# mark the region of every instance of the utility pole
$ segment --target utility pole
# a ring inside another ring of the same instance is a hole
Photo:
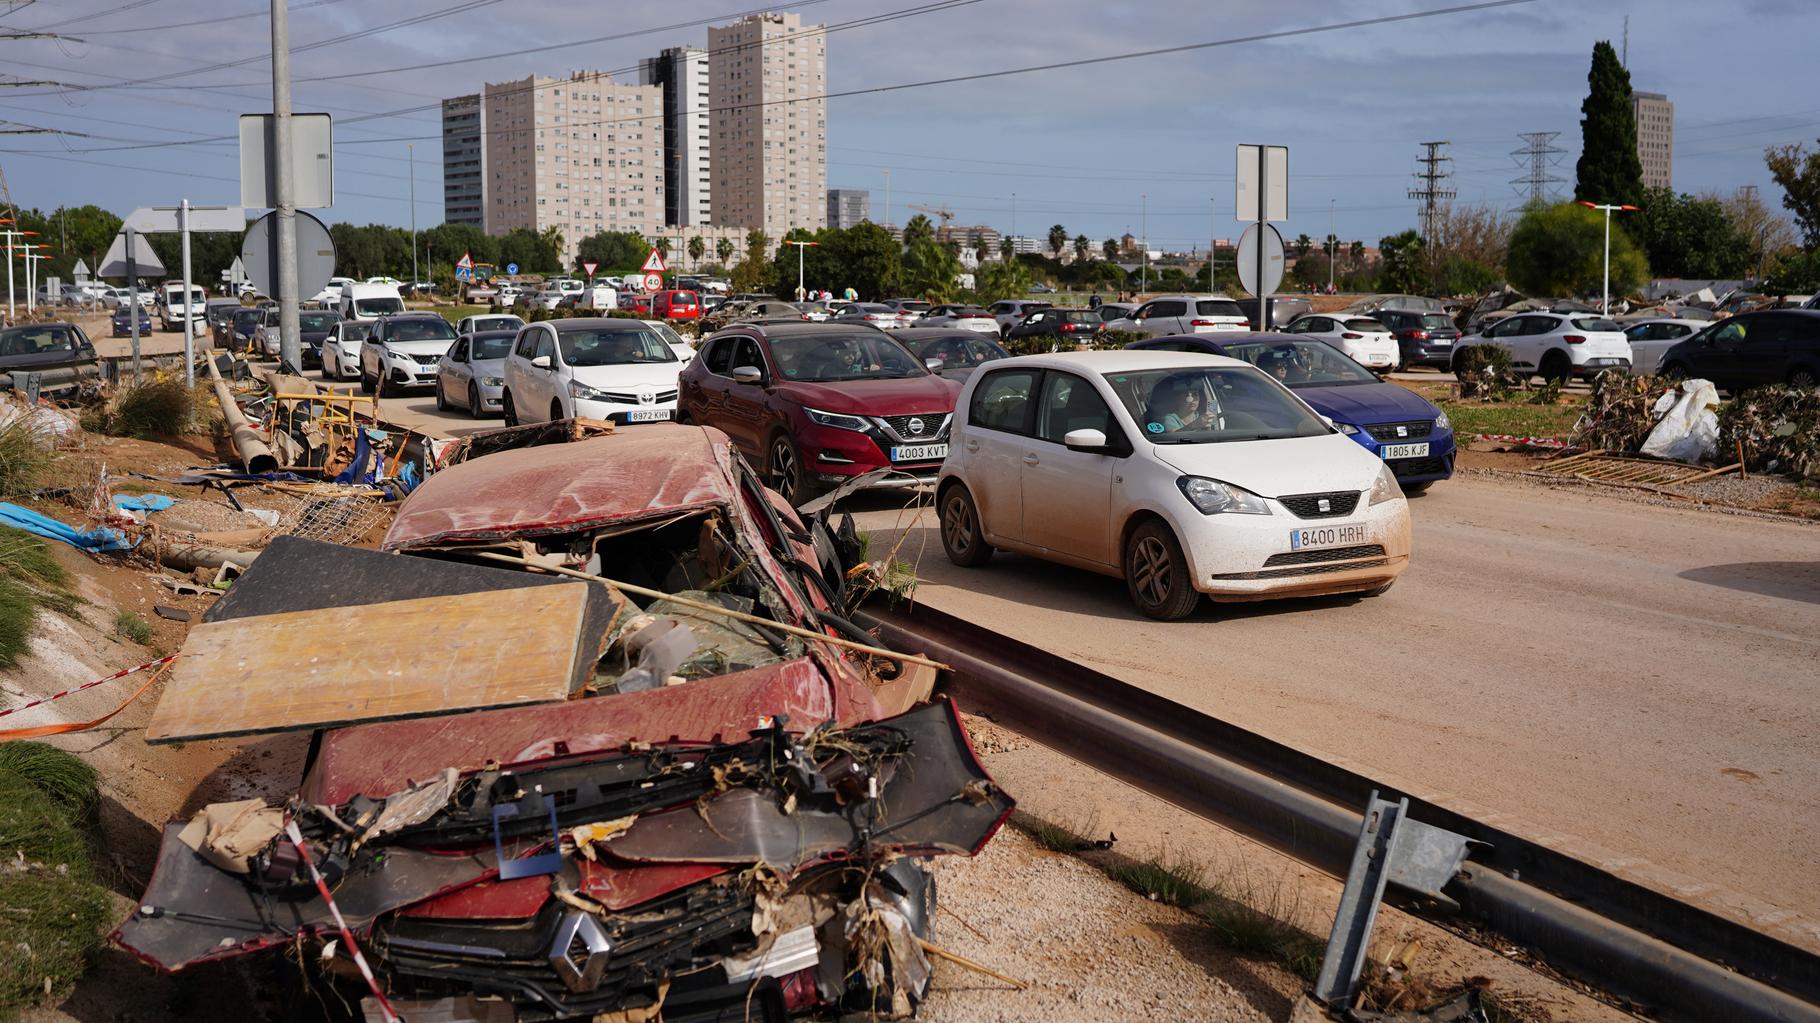
[[[1520,168],[1527,165],[1526,173],[1509,181],[1520,196],[1527,190],[1529,203],[1543,202],[1552,197],[1555,191],[1552,186],[1563,183],[1564,179],[1549,172],[1551,168],[1559,165],[1566,151],[1552,144],[1561,132],[1531,132],[1518,135],[1526,144],[1510,154]]]
[[[178,213],[181,242],[181,269],[184,293],[184,347],[186,383],[194,385],[194,330],[192,317],[191,242],[189,227],[189,202],[186,198],[181,200]]]
[[[15,219],[0,219],[0,224],[8,225],[0,234],[5,236],[7,253],[6,259],[7,267],[8,290],[7,294],[8,318],[9,323],[16,317],[14,272],[13,267],[14,254],[16,247],[16,239],[34,233],[17,230]]]
[[[1147,237],[1147,193],[1141,193],[1141,232],[1143,250],[1141,264],[1141,292],[1147,293],[1148,244]]]
[[[1635,211],[1640,208],[1632,205],[1608,204],[1597,204],[1581,200],[1580,204],[1589,208],[1604,212],[1604,274],[1601,316],[1609,315],[1609,275],[1610,253],[1610,233],[1611,213],[1615,211]]]
[[[887,231],[892,227],[891,192],[891,172],[890,168],[884,168],[883,172],[885,188],[885,205],[884,212]]]
[[[1455,198],[1457,192],[1441,187],[1453,174],[1445,165],[1452,163],[1452,158],[1443,154],[1442,148],[1451,144],[1447,140],[1419,143],[1426,149],[1426,155],[1417,159],[1424,169],[1416,173],[1415,178],[1423,187],[1408,190],[1408,197],[1422,201],[1423,238],[1426,245],[1431,252],[1436,244],[1436,209],[1438,200]]]
[[[419,271],[417,259],[417,231],[415,217],[415,183],[414,160],[414,143],[407,143],[410,183],[409,190],[412,261],[412,277],[410,291],[415,293],[419,279]]]
[[[819,243],[811,241],[792,241],[786,240],[786,244],[797,246],[799,255],[799,284],[796,290],[797,301],[803,301],[806,296],[804,272],[804,250],[808,247],[819,247]]]
[[[287,0],[271,0],[270,15],[274,138],[270,153],[276,164],[276,242],[278,250],[278,279],[277,284],[281,338],[280,359],[283,371],[295,374],[302,370],[298,309],[298,273],[295,218],[296,212],[292,160],[292,134]]]
[[[1329,259],[1329,270],[1328,293],[1332,294],[1335,290],[1334,267],[1336,256],[1335,252],[1337,241],[1337,237],[1334,232],[1335,199],[1330,198],[1330,229],[1327,238],[1327,248]]]

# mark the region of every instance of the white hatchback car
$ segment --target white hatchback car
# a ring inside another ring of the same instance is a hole
[[[1124,578],[1133,604],[1147,616],[1171,621],[1192,614],[1203,593],[1220,602],[1345,593],[1374,595],[1388,588],[1409,563],[1411,536],[1408,503],[1389,468],[1261,371],[1239,360],[1213,355],[1124,350],[1026,356],[988,363],[970,378],[958,401],[950,453],[940,470],[936,501],[944,549],[956,565],[981,566],[996,547]]]
[[[503,411],[506,425],[580,417],[631,423],[674,420],[676,413],[679,375],[683,365],[663,336],[640,321],[618,318],[576,318],[531,324],[521,331],[505,361]]]
[[[321,344],[321,374],[325,379],[334,380],[354,379],[360,377],[360,348],[373,327],[370,322],[343,320],[335,324]]]
[[[1632,352],[1632,372],[1638,375],[1655,375],[1659,370],[1662,357],[1667,350],[1709,325],[1709,321],[1668,318],[1652,318],[1637,321],[1625,326],[1624,333]]]
[[[525,321],[516,315],[508,314],[480,314],[462,318],[455,327],[457,335],[464,335],[488,331],[517,330],[525,326]]]
[[[1153,336],[1198,333],[1249,332],[1249,323],[1241,306],[1227,295],[1158,295],[1131,311],[1128,316],[1106,322],[1109,331],[1131,331]]]
[[[1619,324],[1597,313],[1565,313],[1529,312],[1506,317],[1482,329],[1480,333],[1460,338],[1455,347],[1456,372],[1462,350],[1475,345],[1495,345],[1510,351],[1512,366],[1517,371],[1535,374],[1552,381],[1564,381],[1571,377],[1590,377],[1608,369],[1631,370],[1633,363],[1633,351]]]
[[[1401,360],[1400,346],[1390,328],[1377,320],[1366,317],[1345,315],[1305,314],[1291,322],[1285,329],[1286,333],[1322,340],[1342,351],[1363,367],[1382,372],[1388,372],[1399,367]]]

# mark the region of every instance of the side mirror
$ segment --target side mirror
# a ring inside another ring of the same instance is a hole
[[[1093,453],[1104,453],[1107,447],[1107,437],[1102,430],[1087,428],[1069,431],[1064,437],[1064,444],[1068,449]]]
[[[531,365],[536,368],[546,370],[550,369],[552,364],[550,356],[544,355],[534,357],[531,361]]]
[[[759,368],[752,366],[739,366],[732,371],[732,378],[735,382],[748,385],[755,385],[761,383],[763,376],[762,372]]]
[[[924,360],[924,365],[930,372],[935,373],[941,372],[944,366],[943,360],[936,358],[929,358]]]

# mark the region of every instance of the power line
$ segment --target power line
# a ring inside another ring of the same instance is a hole
[[[140,34],[228,22],[253,18],[269,17],[269,9],[263,6],[252,11],[238,14],[224,15],[192,21],[114,29],[88,29],[83,32],[84,37],[120,34]],[[290,13],[340,3],[345,0],[315,0],[311,2],[295,5],[289,8]]]
[[[106,17],[126,11],[146,7],[162,0],[132,0],[120,6],[38,26],[34,26],[33,30],[38,31],[57,28],[96,18]]]
[[[1425,168],[1414,176],[1424,187],[1409,189],[1408,197],[1422,201],[1423,209],[1421,214],[1424,241],[1432,252],[1436,246],[1436,212],[1438,200],[1454,198],[1458,193],[1453,190],[1439,187],[1452,177],[1452,171],[1444,166],[1452,161],[1452,157],[1444,155],[1440,150],[1451,143],[1443,140],[1419,143],[1426,148],[1426,155],[1417,159]]]
[[[1527,188],[1529,203],[1544,202],[1555,197],[1556,191],[1552,186],[1564,183],[1565,179],[1551,173],[1551,169],[1561,163],[1567,150],[1552,145],[1561,132],[1531,132],[1518,135],[1527,144],[1511,153],[1520,168],[1527,160],[1527,173],[1509,182],[1521,196]]]

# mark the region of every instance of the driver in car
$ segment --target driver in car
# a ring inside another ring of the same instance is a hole
[[[1161,432],[1172,433],[1195,430],[1215,429],[1218,425],[1217,413],[1208,407],[1198,380],[1182,377],[1170,377],[1157,386],[1160,396],[1152,399],[1152,414],[1146,416],[1148,427],[1161,427]]]

